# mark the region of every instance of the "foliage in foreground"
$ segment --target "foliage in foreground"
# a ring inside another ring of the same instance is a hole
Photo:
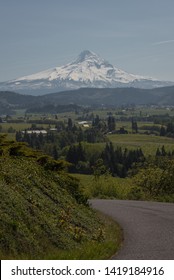
[[[112,199],[118,199],[125,200],[129,199],[138,200],[142,200],[146,199],[145,195],[138,185],[137,187],[131,178],[123,178],[113,177],[109,174],[105,174],[98,177],[95,177],[91,175],[77,174],[74,175],[79,179],[80,183],[80,187],[84,194],[90,197],[91,198]]]
[[[174,202],[174,159],[167,157],[159,157],[152,160],[146,161],[144,165],[134,169],[130,177],[124,178],[112,177],[103,167],[103,165],[98,166],[96,170],[94,170],[94,176],[90,175],[86,175],[78,174],[75,175],[80,181],[81,188],[85,194],[92,198],[105,198],[131,200],[151,200],[167,202]],[[103,170],[106,172],[102,174]]]
[[[20,147],[14,142],[9,142],[1,137],[0,176],[0,194],[1,198],[0,211],[0,255],[1,259],[34,259],[59,258],[73,258],[72,252],[78,250],[82,250],[86,247],[92,251],[99,246],[100,252],[97,257],[102,258],[109,257],[117,247],[120,241],[111,243],[107,239],[104,222],[87,206],[86,199],[80,192],[77,180],[70,176],[68,176],[66,172],[58,170],[57,162],[53,161],[49,158],[42,158],[41,154],[36,153],[24,146]],[[102,250],[101,244],[105,244],[104,249],[108,250],[106,255]],[[90,258],[90,252],[88,256],[81,256],[81,258]]]

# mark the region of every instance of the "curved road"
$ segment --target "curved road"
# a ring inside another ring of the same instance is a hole
[[[153,260],[174,260],[174,203],[147,202],[141,201],[108,200],[94,199],[96,200],[90,200],[92,207],[110,216],[118,222],[123,229],[124,235],[124,239],[123,246],[117,254],[111,258],[113,259],[142,260],[144,259]]]

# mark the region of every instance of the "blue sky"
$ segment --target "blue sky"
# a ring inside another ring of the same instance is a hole
[[[163,80],[169,80],[174,81],[174,0],[78,0],[0,0],[0,81],[5,81],[34,73],[70,62],[76,58],[80,52],[87,49],[95,52],[115,66],[131,73],[154,77]]]

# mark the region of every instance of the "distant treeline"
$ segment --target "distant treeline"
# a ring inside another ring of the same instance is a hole
[[[47,104],[49,105],[37,106],[33,107],[26,110],[26,113],[38,113],[42,114],[46,113],[53,114],[69,112],[76,111],[81,111],[82,109],[82,107],[75,104],[61,105]]]

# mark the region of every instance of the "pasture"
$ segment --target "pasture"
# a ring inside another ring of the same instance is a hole
[[[157,148],[161,148],[164,144],[166,151],[173,151],[174,149],[174,139],[172,138],[157,136],[153,135],[137,134],[128,134],[122,135],[116,134],[114,135],[108,135],[108,139],[112,142],[114,146],[120,146],[123,148],[134,149],[141,148],[146,156],[151,155],[155,155]]]

